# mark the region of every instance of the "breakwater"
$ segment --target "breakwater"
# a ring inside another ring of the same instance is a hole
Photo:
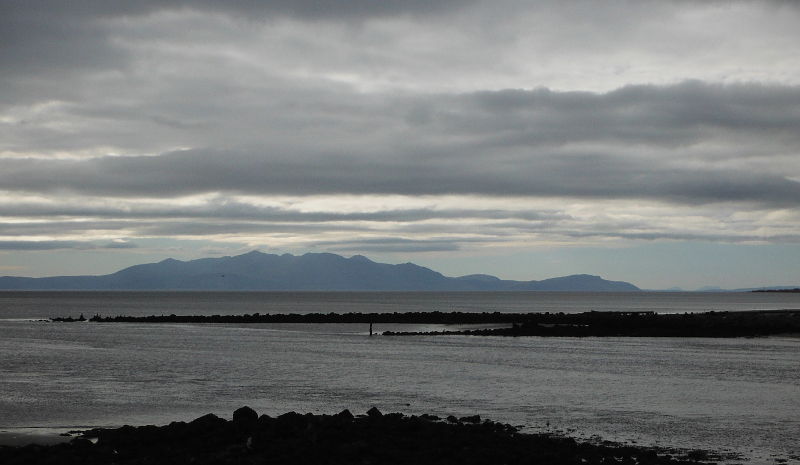
[[[452,335],[497,336],[586,337],[755,337],[791,333],[800,333],[800,310],[780,310],[775,311],[719,312],[688,313],[680,314],[659,314],[652,312],[588,312],[576,314],[529,314],[529,318],[521,323],[514,323],[508,328],[481,329],[454,331],[414,332],[386,332],[385,335],[399,336],[410,335]]]
[[[92,316],[88,322],[119,323],[201,323],[229,324],[260,323],[357,323],[368,324],[389,323],[457,325],[482,324],[506,324],[512,326],[505,328],[420,332],[382,332],[388,336],[421,335],[526,336],[574,337],[634,336],[645,337],[751,337],[790,333],[800,333],[800,309],[788,310],[681,313],[660,314],[652,312],[518,313],[487,312],[481,313],[449,312],[365,313],[250,314],[240,315],[169,315],[137,317],[122,316],[110,317]],[[51,321],[64,322],[87,321],[82,315],[78,318],[66,317],[53,317]]]

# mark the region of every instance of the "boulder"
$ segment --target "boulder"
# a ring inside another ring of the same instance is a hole
[[[253,422],[257,421],[259,417],[257,413],[250,407],[244,406],[234,411],[233,416],[233,423],[246,423]]]

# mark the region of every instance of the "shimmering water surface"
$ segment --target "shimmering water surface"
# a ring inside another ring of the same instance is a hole
[[[367,325],[258,324],[243,325],[54,323],[33,320],[57,316],[104,315],[285,313],[293,312],[522,311],[650,310],[666,312],[800,308],[799,294],[391,293],[0,293],[0,432],[37,428],[70,429],[128,424],[164,424],[174,420],[189,420],[210,412],[226,417],[243,404],[273,416],[288,411],[334,413],[346,408],[358,414],[372,407],[411,414],[475,415],[539,430],[559,430],[577,437],[598,435],[605,439],[642,444],[739,452],[754,463],[800,462],[800,338],[790,336],[752,339],[562,338],[516,338],[455,336],[369,337]],[[376,325],[376,331],[399,329],[402,325]]]

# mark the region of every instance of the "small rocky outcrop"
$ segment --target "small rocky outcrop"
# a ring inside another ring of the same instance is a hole
[[[254,422],[258,420],[258,415],[255,410],[249,407],[245,406],[234,411],[232,421],[235,423],[247,423]]]

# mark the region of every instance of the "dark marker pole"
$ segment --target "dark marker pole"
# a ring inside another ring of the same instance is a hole
[[[373,325],[371,321],[370,323],[369,329],[370,333],[370,336],[374,335],[373,334]]]

